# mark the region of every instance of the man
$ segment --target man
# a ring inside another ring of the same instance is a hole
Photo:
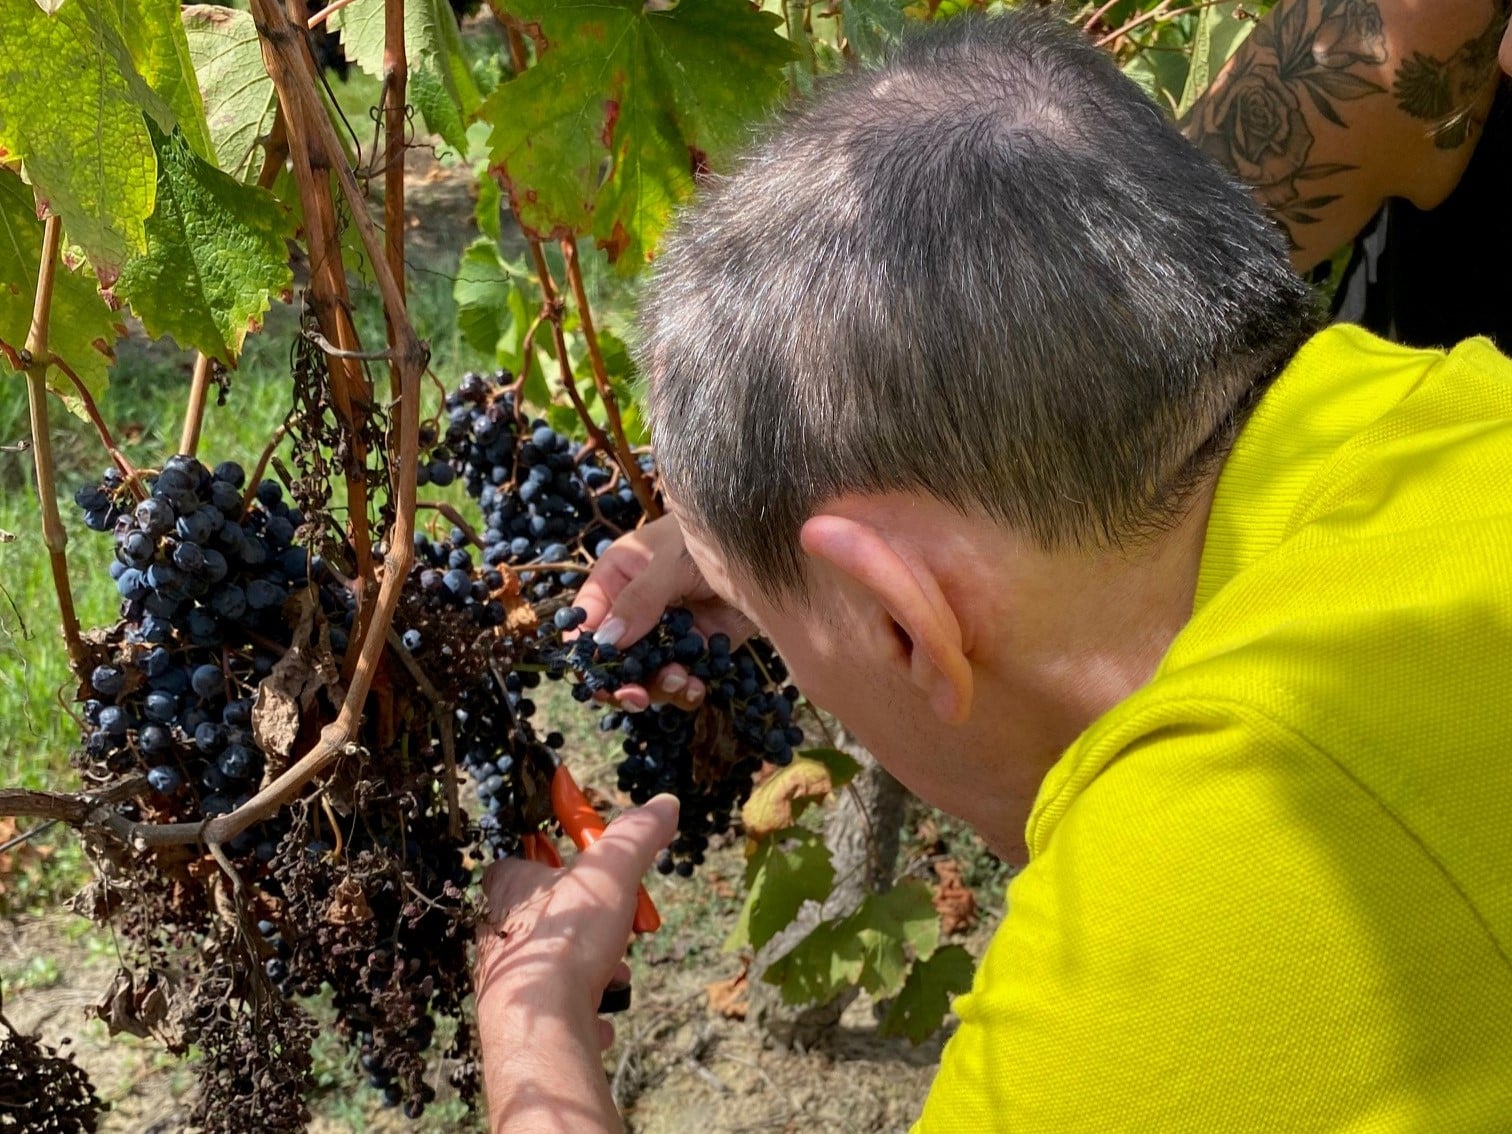
[[[1323,330],[1279,235],[1249,198],[1096,51],[1053,19],[1025,15],[949,24],[914,39],[882,70],[842,79],[782,125],[679,223],[658,263],[643,314],[642,360],[671,516],[621,540],[581,595],[601,640],[635,639],[670,601],[692,602],[707,630],[755,625],[780,649],[797,683],[921,797],[971,822],[1001,855],[1028,854],[928,1099],[920,1130],[1465,1132],[1512,1129],[1512,365],[1483,341],[1443,354],[1396,348],[1352,327]],[[499,863],[484,883],[498,924],[479,941],[479,1013],[494,1128],[540,1131],[617,1129],[598,1054],[612,1033],[593,1011],[621,962],[638,877],[672,833],[676,806],[661,798],[623,817],[567,871]],[[673,672],[662,691],[688,699],[687,677]]]

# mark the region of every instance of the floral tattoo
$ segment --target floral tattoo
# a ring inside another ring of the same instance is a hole
[[[1256,190],[1273,214],[1283,221],[1290,235],[1295,226],[1318,223],[1316,211],[1340,199],[1340,194],[1312,192],[1306,184],[1357,168],[1348,164],[1309,162],[1314,139],[1303,100],[1323,119],[1342,128],[1346,125],[1335,104],[1385,93],[1385,88],[1351,70],[1359,64],[1379,65],[1387,59],[1387,45],[1380,12],[1375,0],[1321,0],[1317,23],[1308,21],[1308,3],[1297,2],[1275,12],[1276,20],[1259,23],[1223,86],[1199,101],[1183,125],[1194,142]]]

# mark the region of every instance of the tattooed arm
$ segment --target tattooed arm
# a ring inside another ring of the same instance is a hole
[[[1254,188],[1259,199],[1289,232],[1296,267],[1306,271],[1354,236],[1388,197],[1405,197],[1421,207],[1433,207],[1452,190],[1469,160],[1500,75],[1497,58],[1510,0],[1282,0],[1259,24],[1180,124],[1190,138]]]

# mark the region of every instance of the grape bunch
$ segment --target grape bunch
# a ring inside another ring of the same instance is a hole
[[[578,444],[540,419],[526,421],[521,415],[508,372],[500,370],[491,381],[471,372],[445,400],[447,423],[444,445],[432,449],[432,462],[418,470],[434,483],[448,483],[458,473],[483,514],[483,562],[492,568],[504,565],[525,569],[520,577],[532,599],[540,600],[573,590],[585,579],[587,563],[602,554],[617,535],[634,528],[644,514],[629,485],[597,452]],[[534,564],[583,565],[532,572],[527,567]]]
[[[659,871],[689,876],[702,861],[710,836],[728,830],[733,814],[749,793],[752,777],[763,761],[779,767],[789,764],[804,732],[792,719],[799,692],[785,683],[787,671],[771,648],[757,638],[733,650],[728,636],[717,633],[706,639],[694,629],[694,615],[684,608],[668,609],[651,631],[623,650],[598,643],[585,633],[547,653],[549,676],[575,675],[572,698],[585,703],[628,684],[647,682],[665,665],[678,663],[707,685],[707,702],[691,712],[665,704],[640,713],[608,712],[600,720],[600,729],[625,733],[617,784],[637,805],[668,791],[680,799],[679,835],[657,861]],[[567,607],[555,613],[553,628],[563,634],[579,629],[587,616],[581,608]],[[717,752],[721,758],[702,762],[694,754]]]
[[[120,477],[112,473],[74,494],[89,528],[113,531],[115,554],[110,571],[121,599],[121,623],[103,644],[106,657],[89,672],[84,705],[86,771],[96,778],[144,770],[155,817],[190,820],[228,813],[251,796],[265,772],[265,757],[252,736],[252,706],[258,683],[269,675],[292,638],[283,607],[292,595],[309,587],[322,566],[292,540],[305,519],[285,503],[277,483],[263,480],[250,503],[245,500],[245,472],[229,461],[211,471],[192,457],[173,457],[147,484],[151,494],[133,503]],[[260,840],[245,835],[233,852],[260,849],[264,860],[272,855],[266,830]]]

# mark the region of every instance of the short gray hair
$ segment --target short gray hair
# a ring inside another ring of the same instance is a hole
[[[993,19],[956,19],[916,34],[880,69],[837,78],[783,120],[673,225],[642,302],[639,350],[660,474],[694,524],[776,596],[805,592],[799,528],[820,504],[844,494],[915,490],[1029,533],[1044,547],[1120,545],[1169,523],[1193,486],[1223,453],[1257,394],[1319,325],[1314,298],[1289,265],[1286,241],[1241,187],[1189,142],[1107,56],[1057,17],[1016,11]]]

